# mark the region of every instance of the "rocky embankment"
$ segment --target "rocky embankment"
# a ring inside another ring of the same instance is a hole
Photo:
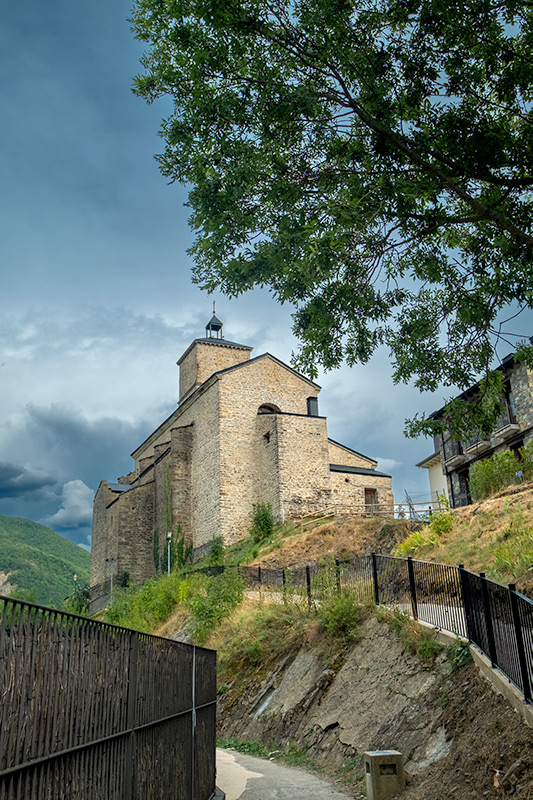
[[[285,658],[264,680],[249,684],[244,691],[235,681],[220,697],[219,735],[246,741],[260,741],[273,750],[293,745],[305,748],[316,764],[348,784],[356,797],[363,797],[364,779],[361,756],[365,750],[396,749],[402,752],[409,778],[404,800],[441,800],[445,798],[494,798],[512,795],[515,800],[533,798],[533,770],[530,762],[533,749],[533,732],[479,674],[473,665],[454,672],[444,651],[430,665],[404,651],[396,633],[373,618],[364,622],[361,641],[343,653],[324,653],[319,647],[302,650],[292,658]]]

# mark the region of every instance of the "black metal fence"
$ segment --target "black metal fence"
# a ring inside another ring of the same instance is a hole
[[[0,800],[180,800],[209,800],[215,789],[216,655],[213,651],[136,632],[17,600],[0,597]]]
[[[276,593],[294,589],[298,597],[306,597],[309,604],[341,589],[349,589],[361,603],[369,602],[398,607],[411,613],[414,618],[464,637],[477,646],[491,661],[523,694],[526,702],[532,702],[533,672],[533,601],[518,592],[513,584],[506,587],[460,567],[376,554],[347,561],[287,569],[242,565],[230,569],[238,569],[248,588],[264,587]],[[225,567],[212,567],[202,570],[215,574],[223,571]]]

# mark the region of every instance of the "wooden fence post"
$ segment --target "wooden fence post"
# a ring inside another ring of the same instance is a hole
[[[135,724],[137,693],[137,671],[139,638],[137,633],[131,632],[130,639],[127,696],[126,727],[129,732],[125,752],[124,777],[124,800],[135,800],[137,793],[137,762]]]

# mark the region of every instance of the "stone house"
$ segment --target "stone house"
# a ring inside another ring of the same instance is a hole
[[[205,338],[195,339],[179,360],[179,403],[177,408],[133,453],[134,470],[114,483],[101,482],[94,501],[91,571],[91,582],[94,604],[103,606],[112,574],[116,582],[126,571],[135,582],[144,582],[166,563],[167,535],[179,537],[192,546],[197,557],[208,551],[213,538],[221,535],[226,543],[234,543],[248,534],[253,503],[269,502],[278,521],[335,506],[347,506],[359,512],[393,509],[391,477],[375,470],[378,462],[328,438],[326,418],[318,413],[319,386],[267,352],[251,359],[251,347],[223,339],[222,324],[214,315],[207,327]]]
[[[509,354],[498,368],[504,375],[504,395],[502,399],[504,410],[491,435],[478,434],[467,441],[457,441],[447,433],[434,437],[434,452],[416,465],[428,470],[432,501],[436,501],[439,494],[444,493],[452,508],[467,505],[472,501],[469,491],[469,471],[472,464],[481,459],[490,457],[493,453],[507,449],[517,453],[521,447],[533,438],[533,372],[524,365],[516,361],[513,354]],[[478,390],[478,383],[461,395],[462,399],[475,398]],[[445,411],[445,406],[431,416],[439,418]]]

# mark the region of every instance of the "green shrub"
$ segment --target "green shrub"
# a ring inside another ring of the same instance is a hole
[[[223,536],[219,535],[212,539],[210,547],[210,551],[209,562],[214,565],[222,565],[224,561],[224,557],[225,547],[224,540]]]
[[[181,532],[181,528],[178,524],[176,533],[176,537],[172,544],[173,544],[174,553],[170,556],[175,555],[172,559],[173,569],[182,569],[187,563],[192,562],[193,554],[193,543],[185,544],[185,536]]]
[[[494,453],[492,457],[475,462],[471,467],[469,473],[469,482],[471,495],[475,501],[482,500],[502,490],[506,487],[520,482],[521,478],[517,473],[522,472],[526,480],[533,472],[533,443],[528,443],[525,448],[520,449],[524,458],[524,462],[518,460],[512,451],[508,450]]]
[[[89,612],[90,598],[90,589],[88,584],[77,584],[73,593],[64,599],[63,608],[67,612],[83,616],[88,616]]]
[[[259,669],[264,672],[274,663],[278,663],[284,656],[294,653],[304,642],[311,617],[307,605],[268,603],[250,609],[246,609],[226,618],[209,639],[209,646],[219,651],[218,664],[221,677],[225,682],[232,681],[237,675],[241,681],[244,674],[252,674]],[[246,689],[244,682],[241,690]]]
[[[473,661],[468,642],[465,641],[457,637],[454,642],[446,648],[446,654],[451,666],[452,671],[454,672],[468,665]]]
[[[256,543],[261,542],[273,533],[275,522],[272,510],[271,503],[260,502],[253,505],[252,518],[252,524],[250,530],[250,535]]]
[[[325,629],[331,636],[344,642],[351,642],[357,639],[359,635],[359,625],[361,614],[361,608],[357,604],[353,595],[349,592],[341,592],[330,597],[321,603],[319,610],[319,617],[322,624]]]
[[[430,526],[426,526],[420,530],[414,531],[407,536],[405,540],[398,545],[395,551],[395,555],[403,557],[416,554],[422,548],[435,545],[438,541],[438,534],[433,532]]]
[[[444,510],[442,511],[434,512],[431,517],[430,525],[429,526],[432,532],[438,536],[439,536],[443,533],[447,533],[452,529],[454,520],[452,512],[448,510]]]
[[[443,650],[443,646],[437,642],[435,632],[423,627],[406,613],[398,609],[391,610],[383,607],[378,607],[376,614],[378,621],[387,623],[392,630],[397,634],[405,650],[412,655],[416,655],[424,660],[431,661]]]
[[[523,473],[524,480],[529,481],[533,480],[533,438],[524,446],[519,449],[520,457],[520,461],[519,466]]]
[[[526,524],[523,513],[517,511],[512,517],[508,528],[502,532],[498,538],[501,543],[494,551],[494,560],[491,572],[499,579],[511,576],[515,579],[533,570],[533,528]]]
[[[191,632],[193,637],[199,644],[203,644],[211,630],[237,606],[242,602],[244,591],[242,579],[236,572],[228,571],[217,577],[193,576],[187,581],[196,583],[189,595],[187,603],[191,616]]]

